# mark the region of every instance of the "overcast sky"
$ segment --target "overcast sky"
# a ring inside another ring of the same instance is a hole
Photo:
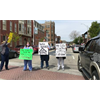
[[[70,37],[69,36],[70,33],[75,30],[79,32],[81,34],[85,33],[87,31],[88,27],[90,27],[92,22],[94,21],[98,21],[96,22],[100,23],[100,20],[50,20],[52,21],[56,22],[55,23],[55,32],[59,37],[60,35],[62,40],[71,41]],[[45,22],[45,20],[41,20],[37,20],[37,22],[42,23],[44,23]],[[46,20],[46,21],[49,21],[49,20]]]

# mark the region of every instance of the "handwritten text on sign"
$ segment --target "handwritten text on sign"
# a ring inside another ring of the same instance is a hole
[[[48,42],[39,42],[39,49],[38,54],[41,55],[48,55]]]
[[[66,57],[66,44],[64,43],[58,43],[60,44],[56,44],[56,57]]]
[[[28,60],[32,60],[32,56],[33,50],[31,49],[20,49],[20,54],[19,59]]]

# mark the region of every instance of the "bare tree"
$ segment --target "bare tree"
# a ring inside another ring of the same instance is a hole
[[[81,35],[80,34],[80,33],[75,30],[71,32],[69,36],[70,36],[70,39],[74,39],[73,40]]]

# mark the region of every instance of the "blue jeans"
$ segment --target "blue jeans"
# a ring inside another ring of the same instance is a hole
[[[44,61],[42,60],[41,60],[41,67],[42,69],[44,65]],[[46,68],[50,66],[49,65],[48,61],[45,61],[46,65]]]
[[[31,70],[32,72],[32,60],[24,60],[24,69],[22,70],[26,70],[27,68],[27,64],[28,64],[30,72]]]
[[[9,54],[6,55],[2,55],[1,53],[1,64],[0,69],[1,71],[4,65],[4,62],[6,62],[5,67],[5,69],[8,69],[9,58]]]

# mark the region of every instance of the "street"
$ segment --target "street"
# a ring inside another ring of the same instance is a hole
[[[36,79],[37,80],[43,80],[41,79],[46,80],[83,80],[85,79],[82,74],[82,73],[78,71],[77,64],[78,54],[80,53],[73,53],[71,48],[68,48],[66,54],[67,52],[67,56],[65,60],[64,61],[65,68],[64,72],[61,68],[58,72],[57,69],[57,60],[55,56],[55,50],[53,50],[49,51],[50,58],[49,63],[50,68],[49,70],[45,68],[45,64],[44,62],[44,67],[41,71],[40,66],[40,57],[37,53],[33,55],[32,66],[33,64],[33,70],[34,71],[30,72],[28,70],[25,72],[21,71],[23,70],[23,66],[24,66],[23,60],[19,60],[18,58],[10,59],[9,62],[9,69],[11,70],[7,71],[6,72],[5,67],[1,73],[0,71],[0,79],[10,79],[8,80],[12,79],[10,80],[15,79],[19,80],[21,79],[28,80],[32,79],[32,80]],[[12,75],[8,75],[11,74],[12,74]],[[13,75],[14,74],[14,77]],[[30,76],[32,77],[29,77]]]

